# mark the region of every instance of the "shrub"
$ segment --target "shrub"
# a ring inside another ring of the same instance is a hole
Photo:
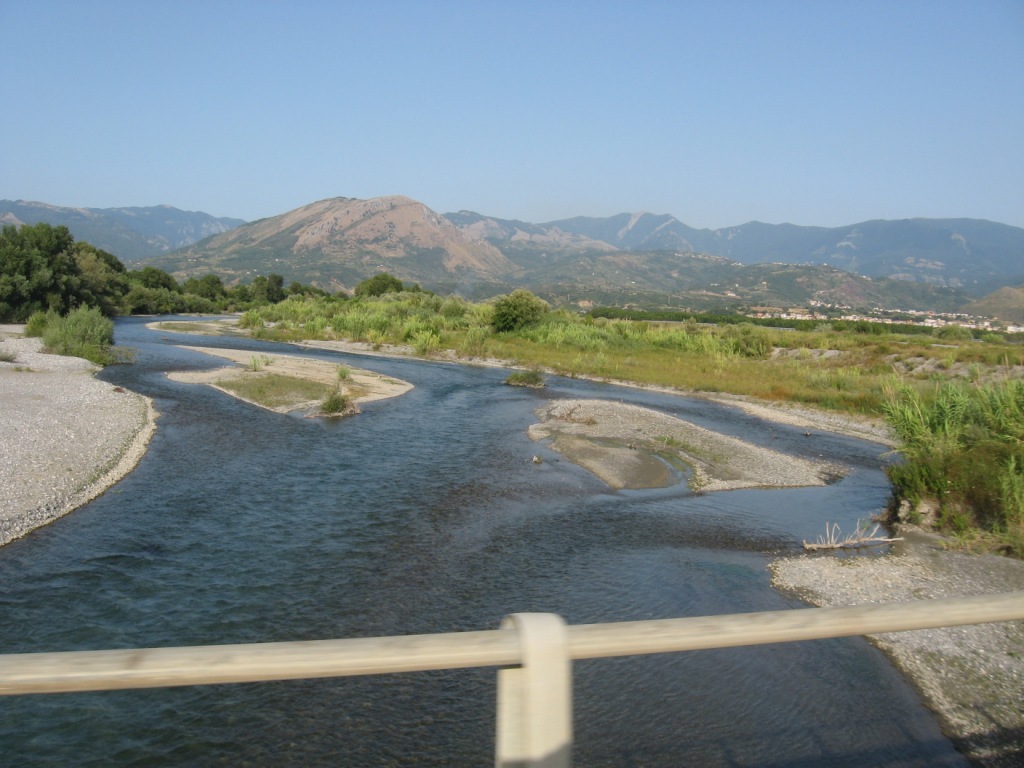
[[[505,380],[506,385],[538,388],[544,386],[544,379],[541,373],[535,369],[528,371],[521,371],[510,374]]]
[[[401,280],[387,273],[381,273],[360,283],[355,288],[353,293],[357,296],[366,296],[370,297],[379,296],[391,292],[400,292],[404,289]]]
[[[258,372],[273,362],[273,359],[265,355],[258,355],[250,358],[248,365],[248,370],[252,372]]]
[[[25,330],[24,335],[28,337],[41,337],[50,319],[60,317],[57,313],[51,310],[50,312],[36,311],[28,318]]]
[[[417,355],[422,356],[428,356],[437,351],[440,346],[440,339],[438,335],[430,330],[425,329],[417,331],[411,340],[413,348]]]
[[[454,298],[448,298],[440,305],[439,313],[444,317],[452,319],[458,319],[463,317],[466,313],[467,307],[464,301]]]
[[[44,346],[50,353],[81,357],[99,365],[105,365],[119,361],[109,349],[114,340],[113,322],[102,315],[98,308],[79,307],[64,318],[54,313],[47,313],[42,334]]]
[[[485,326],[472,326],[466,332],[460,347],[460,352],[465,355],[474,356],[484,356],[487,351],[487,341],[491,332],[489,328]]]
[[[946,341],[967,341],[972,340],[973,336],[970,330],[958,325],[946,325],[935,330],[935,336],[940,339]]]
[[[542,318],[549,308],[548,303],[526,290],[518,289],[509,294],[498,298],[494,303],[491,324],[495,331],[500,332],[514,331],[536,322]]]
[[[321,403],[320,409],[323,414],[330,415],[342,415],[349,407],[349,399],[336,388]]]
[[[264,327],[264,322],[258,311],[254,310],[248,310],[242,314],[238,321],[238,327],[245,329],[258,329]]]

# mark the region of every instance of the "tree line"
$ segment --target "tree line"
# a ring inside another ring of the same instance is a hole
[[[179,284],[172,275],[151,265],[131,271],[115,256],[84,241],[76,241],[67,227],[41,223],[21,226],[5,225],[0,232],[0,322],[26,322],[35,312],[52,312],[63,316],[80,307],[93,307],[108,317],[131,314],[203,313],[235,310],[279,302],[292,295],[327,296],[324,290],[294,282],[285,287],[283,276],[276,274],[255,277],[250,283],[234,286],[225,285],[219,276],[212,274],[188,278]]]

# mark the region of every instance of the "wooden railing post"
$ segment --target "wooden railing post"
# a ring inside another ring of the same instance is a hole
[[[572,732],[572,687],[567,625],[559,615],[540,613],[516,613],[503,620],[501,629],[517,629],[521,651],[520,666],[503,668],[498,671],[497,692],[496,768],[568,768],[571,764]]]

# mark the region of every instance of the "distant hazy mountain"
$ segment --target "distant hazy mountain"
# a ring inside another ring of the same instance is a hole
[[[1024,323],[1024,285],[1015,287],[1003,287],[984,297],[963,307],[963,311],[967,313],[980,316],[997,318],[1005,322],[1019,324]]]
[[[550,257],[562,239],[578,249],[586,244],[596,250],[609,246],[620,250],[643,251],[668,249],[718,255],[746,264],[773,263],[830,265],[857,274],[962,289],[978,297],[1001,286],[1024,283],[1024,229],[982,220],[968,219],[914,219],[890,221],[878,220],[834,228],[810,227],[787,224],[775,225],[754,222],[718,230],[693,229],[671,216],[639,213],[600,218],[581,217],[533,225],[496,219],[464,211],[447,217],[469,233],[478,234],[505,252],[546,251]]]
[[[228,281],[247,281],[257,274],[279,273],[289,281],[313,282],[326,288],[350,288],[380,271],[387,271],[408,282],[419,282],[432,287],[465,291],[482,281],[500,281],[517,273],[517,268],[500,250],[481,239],[470,238],[442,216],[418,201],[398,195],[364,200],[340,197],[323,200],[277,216],[252,222],[148,262],[183,277],[215,271]]]
[[[83,240],[115,255],[125,263],[152,257],[180,248],[212,235],[224,232],[244,223],[242,219],[219,218],[200,212],[183,211],[169,206],[114,208],[105,209],[60,207],[39,202],[0,200],[0,224],[30,224],[43,223],[66,226],[77,240]]]
[[[409,197],[393,196],[364,200],[340,197],[319,201],[280,215],[249,223],[168,207],[100,209],[68,208],[21,201],[0,201],[0,223],[64,223],[74,235],[131,262],[140,259],[183,277],[215,272],[229,282],[246,282],[256,275],[274,273],[332,290],[349,289],[381,270],[439,292],[457,291],[468,297],[481,298],[523,286],[567,301],[700,307],[804,305],[811,300],[860,308],[956,309],[997,289],[1024,285],[1024,229],[986,221],[967,219],[871,221],[834,228],[751,223],[717,230],[691,228],[668,214],[626,213],[604,218],[578,217],[539,224],[495,218],[469,211],[441,215]],[[1005,292],[990,300],[1009,318],[1015,293]]]
[[[695,308],[805,305],[809,300],[866,308],[874,306],[953,310],[968,299],[961,293],[926,285],[867,278],[822,265],[743,264],[721,256],[698,252],[680,239],[685,227],[669,217],[625,216],[608,219],[577,219],[541,225],[496,219],[469,212],[441,216],[423,204],[405,197],[395,196],[363,200],[341,197],[320,201],[278,216],[256,221],[147,262],[183,278],[213,271],[229,282],[246,282],[256,275],[277,272],[289,282],[313,283],[330,290],[349,289],[381,270],[439,292],[455,291],[477,299],[522,287],[569,302],[626,303]]]

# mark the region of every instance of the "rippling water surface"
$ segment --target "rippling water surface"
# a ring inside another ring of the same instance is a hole
[[[161,414],[158,431],[139,467],[108,493],[71,515],[0,550],[0,653],[299,640],[488,629],[515,611],[556,611],[573,624],[782,609],[800,606],[771,589],[765,564],[837,521],[845,530],[882,507],[888,494],[876,444],[776,427],[716,404],[553,377],[542,392],[500,386],[507,371],[334,354],[231,339],[188,337],[145,329],[140,319],[117,324],[118,342],[138,349],[136,364],[106,369],[102,377],[153,397]],[[485,669],[326,680],[0,698],[0,766],[310,766],[485,765],[493,760],[495,673]],[[577,766],[940,766],[964,764],[917,696],[878,652],[860,638],[785,645],[579,662],[574,667]],[[839,460],[854,469],[845,480],[824,488],[740,491],[694,496],[683,486],[652,491],[609,492],[601,482],[525,436],[535,408],[549,397],[610,397],[665,410],[711,428],[802,455]],[[367,405],[359,416],[334,422],[283,416],[246,405],[211,389],[167,381],[165,371],[217,367],[217,359],[173,347],[177,343],[247,348],[341,361],[411,381],[417,388],[400,398]]]

